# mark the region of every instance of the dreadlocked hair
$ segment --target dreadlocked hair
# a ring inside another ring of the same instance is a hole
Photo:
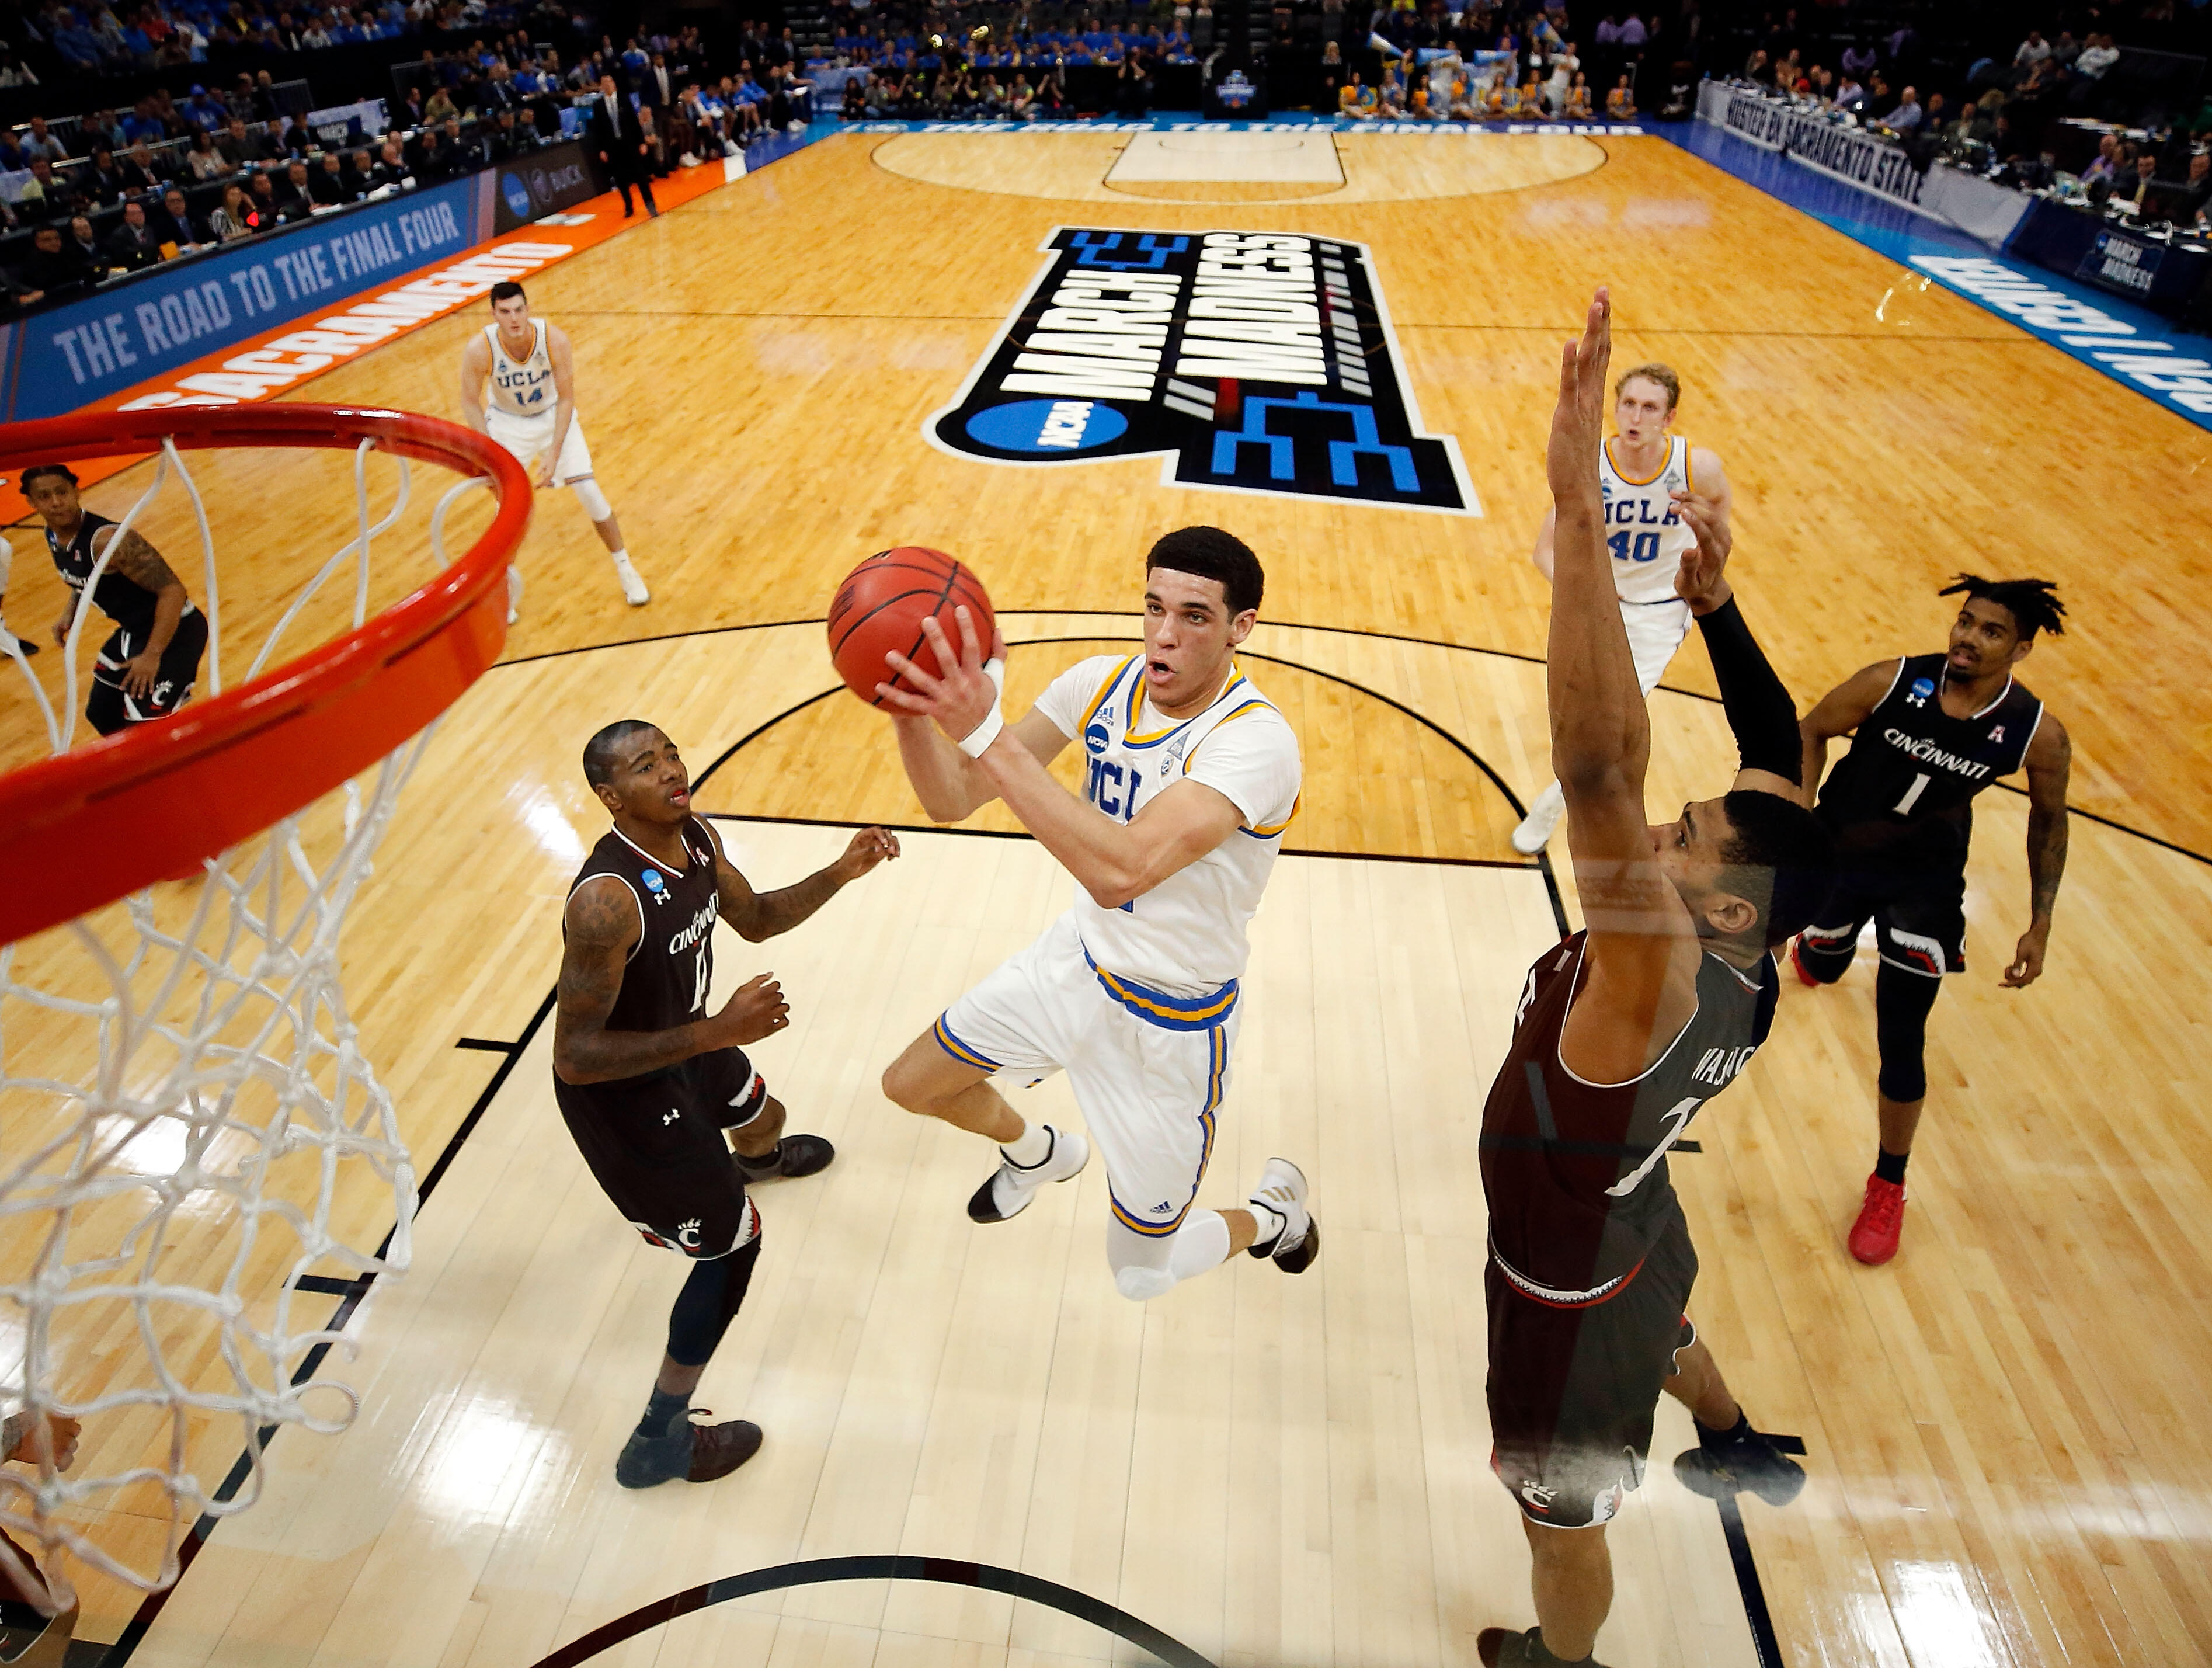
[[[1970,573],[1960,573],[1953,584],[1938,591],[1939,597],[1962,594],[1970,599],[1988,600],[2007,609],[2013,616],[2021,639],[2032,639],[2039,630],[2047,630],[2055,635],[2063,635],[2066,606],[2056,596],[2056,582],[2043,579],[1991,580]]]

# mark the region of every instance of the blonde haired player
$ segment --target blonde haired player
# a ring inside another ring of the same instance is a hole
[[[651,594],[631,563],[613,510],[596,481],[583,432],[575,417],[570,344],[564,332],[545,320],[532,319],[523,286],[508,280],[491,288],[490,304],[494,320],[464,350],[460,377],[462,407],[468,423],[501,444],[532,472],[535,488],[570,487],[611,555],[625,600],[634,607],[648,602]],[[520,569],[509,567],[509,622],[515,620],[523,585]],[[483,400],[487,384],[492,393],[489,411]]]
[[[1664,364],[1647,362],[1624,371],[1613,387],[1616,435],[1601,447],[1600,482],[1610,565],[1641,692],[1648,698],[1688,631],[1692,616],[1675,587],[1683,554],[1696,544],[1672,494],[1693,491],[1716,521],[1723,541],[1730,535],[1731,490],[1717,454],[1670,432],[1681,392],[1678,374]],[[1554,780],[1545,788],[1510,837],[1515,849],[1531,856],[1547,846],[1565,807],[1561,786]],[[1548,582],[1553,577],[1556,508],[1546,509],[1532,558]]]
[[[957,651],[933,619],[925,624],[938,676],[891,654],[886,661],[918,694],[878,685],[894,717],[905,770],[933,821],[953,823],[1000,798],[1078,881],[1073,906],[1039,938],[957,1001],[884,1074],[893,1102],[997,1141],[1001,1162],[969,1201],[972,1221],[1000,1223],[1024,1210],[1045,1183],[1069,1180],[1086,1166],[1090,1147],[1082,1134],[1024,1119],[990,1084],[999,1074],[1028,1084],[1063,1068],[1105,1160],[1111,1205],[1107,1250],[1118,1291],[1133,1301],[1152,1300],[1244,1250],[1297,1274],[1315,1261],[1319,1242],[1297,1166],[1271,1158],[1243,1209],[1195,1209],[1230,1068],[1248,947],[1246,932],[1295,809],[1303,773],[1296,735],[1280,713],[1238,670],[1233,653],[1255,624],[1264,575],[1251,550],[1224,531],[1199,526],[1166,534],[1147,556],[1143,652],[1085,659],[1054,679],[1024,717],[1006,725],[999,709],[1004,647],[994,642],[989,662],[964,608]],[[1047,774],[1051,760],[1079,737],[1087,756],[1085,793],[1078,797]]]

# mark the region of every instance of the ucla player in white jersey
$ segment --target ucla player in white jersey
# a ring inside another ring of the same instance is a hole
[[[539,490],[568,486],[574,492],[610,554],[626,601],[635,607],[649,602],[650,594],[629,560],[613,509],[595,479],[587,446],[574,412],[571,350],[566,334],[546,321],[532,320],[522,285],[510,281],[495,284],[489,292],[494,323],[471,339],[464,352],[460,379],[462,409],[470,425],[498,442],[520,460]],[[514,621],[523,586],[520,569],[510,566],[508,620]],[[483,397],[488,384],[492,396],[488,411]]]
[[[885,1071],[883,1087],[893,1102],[996,1141],[1001,1162],[968,1204],[975,1221],[1003,1222],[1024,1208],[1044,1184],[1070,1179],[1086,1166],[1090,1146],[1081,1133],[1024,1119],[991,1085],[1000,1074],[1025,1085],[1062,1068],[1105,1161],[1111,1202],[1107,1249],[1119,1292],[1142,1302],[1245,1250],[1296,1274],[1313,1263],[1320,1243],[1297,1166],[1271,1158],[1243,1208],[1195,1208],[1239,1026],[1239,983],[1249,953],[1247,930],[1297,805],[1302,773],[1297,740],[1285,718],[1238,670],[1233,653],[1255,625],[1264,574],[1249,548],[1221,530],[1197,527],[1166,534],[1148,554],[1143,652],[1086,659],[1058,677],[1018,722],[1002,720],[1003,642],[988,661],[964,609],[957,650],[933,620],[926,626],[939,675],[887,655],[918,694],[878,686],[894,715],[906,771],[933,820],[949,824],[1000,798],[1078,881],[1073,906],[1036,941],[960,998]],[[1079,736],[1089,758],[1084,794],[1073,794],[1047,774],[1050,761]]]
[[[1681,557],[1696,542],[1675,502],[1676,494],[1692,494],[1714,508],[1723,539],[1729,531],[1730,488],[1718,455],[1670,432],[1680,394],[1680,378],[1671,368],[1654,362],[1631,368],[1615,381],[1614,411],[1618,434],[1601,448],[1600,476],[1610,563],[1641,691],[1648,698],[1690,628],[1691,612],[1674,588]],[[1515,849],[1531,855],[1545,849],[1565,809],[1562,790],[1555,780],[1544,789],[1510,837]],[[1555,510],[1547,509],[1538,533],[1533,560],[1547,581],[1552,579]]]

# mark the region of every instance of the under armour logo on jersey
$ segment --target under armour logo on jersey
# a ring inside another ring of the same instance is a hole
[[[662,1116],[664,1127],[679,1118],[681,1115],[679,1109],[672,1109]]]
[[[664,878],[657,869],[647,867],[641,872],[641,879],[658,904],[664,904],[669,901],[671,895]]]
[[[1923,677],[1916,679],[1911,685],[1907,698],[1908,704],[1916,707],[1923,707],[1930,695],[1934,693],[1936,686],[1932,679]]]

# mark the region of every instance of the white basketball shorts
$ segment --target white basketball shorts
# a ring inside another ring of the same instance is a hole
[[[556,415],[551,411],[535,416],[520,416],[494,407],[486,411],[489,435],[515,456],[526,470],[533,472],[552,441]],[[580,420],[573,417],[562,445],[552,483],[556,487],[569,485],[593,475],[593,468]]]
[[[1678,600],[1644,604],[1623,602],[1622,613],[1640,690],[1647,697],[1659,681],[1692,625],[1692,613],[1686,603]]]
[[[965,1063],[1027,1085],[1063,1068],[1106,1167],[1114,1220],[1147,1239],[1172,1236],[1191,1208],[1211,1154],[1239,1018],[1236,981],[1200,998],[1172,996],[1090,964],[1072,910],[956,1001],[938,1021],[934,1034],[941,1048]]]

